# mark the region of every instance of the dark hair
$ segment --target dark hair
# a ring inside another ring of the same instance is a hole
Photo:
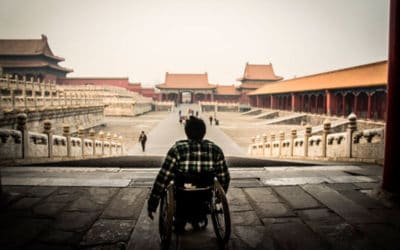
[[[202,140],[206,132],[206,126],[203,120],[194,116],[190,116],[190,118],[186,121],[185,128],[185,132],[187,136],[189,139],[198,140]]]

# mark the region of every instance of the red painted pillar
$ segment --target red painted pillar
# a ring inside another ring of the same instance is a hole
[[[260,107],[260,97],[258,94],[256,97],[256,107]]]
[[[353,109],[354,115],[355,113],[357,117],[358,116],[358,112],[357,114],[358,110],[358,95],[354,95],[354,111]]]
[[[373,95],[369,93],[368,96],[367,111],[367,119],[371,119],[371,95]]]
[[[345,93],[342,97],[342,116],[345,117],[346,116],[346,112],[345,114],[346,111],[346,107],[345,109],[346,105],[346,100],[345,102],[346,98],[346,96]]]
[[[274,96],[271,95],[270,97],[271,99],[270,98],[271,102],[271,109],[275,109],[274,101],[275,103],[274,98],[275,100]]]
[[[296,97],[294,93],[291,93],[291,111],[294,112],[296,111]]]
[[[390,7],[389,46],[388,73],[388,82],[387,87],[388,89],[386,107],[387,112],[386,115],[385,155],[382,188],[393,193],[400,193],[400,154],[396,153],[396,150],[400,148],[400,120],[395,118],[399,113],[397,109],[400,107],[400,98],[396,97],[400,91],[400,71],[398,69],[400,65],[400,2],[397,0],[390,0]]]

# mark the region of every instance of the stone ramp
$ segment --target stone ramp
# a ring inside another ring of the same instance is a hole
[[[179,114],[177,110],[172,112],[157,124],[148,134],[145,152],[142,152],[141,146],[138,143],[127,152],[130,155],[160,155],[165,156],[168,151],[176,141],[186,139],[186,136],[184,130],[184,125],[179,123]],[[205,113],[200,112],[200,117],[206,122],[206,133],[205,138],[214,142],[222,149],[225,155],[233,155],[235,156],[240,155],[244,156],[246,153],[236,142],[229,137],[213,122],[212,126],[209,122],[208,117]],[[186,108],[190,108],[196,112],[200,108],[196,105],[185,105],[185,107],[180,107],[180,109],[185,110]],[[184,110],[183,114],[185,114]]]
[[[261,125],[265,125],[282,124],[287,123],[289,121],[294,119],[298,119],[308,116],[305,114],[293,114],[291,115],[280,117],[266,121],[258,123],[257,124]]]
[[[253,117],[253,118],[258,119],[269,119],[267,118],[272,116],[274,117],[278,116],[279,112],[280,111],[265,111],[267,112],[262,112],[262,113]]]
[[[250,110],[242,113],[239,115],[256,115],[262,112],[262,109],[260,108],[253,108]]]

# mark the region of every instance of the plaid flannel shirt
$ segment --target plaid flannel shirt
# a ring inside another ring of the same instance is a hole
[[[215,171],[217,179],[221,184],[225,191],[227,191],[230,180],[230,176],[223,152],[216,144],[208,140],[203,140],[199,141],[193,140],[180,140],[173,145],[168,152],[160,170],[157,176],[148,201],[148,210],[154,212],[158,205],[162,193],[169,183],[174,177],[174,171],[179,170],[188,173],[195,173],[204,172],[212,170]]]

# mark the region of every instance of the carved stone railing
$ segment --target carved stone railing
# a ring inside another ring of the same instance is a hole
[[[306,130],[303,137],[297,137],[297,130],[292,130],[290,138],[286,138],[283,132],[279,134],[277,140],[275,134],[256,136],[252,138],[252,142],[249,146],[248,153],[253,156],[260,157],[270,157],[296,159],[340,160],[345,160],[374,161],[381,162],[384,157],[384,127],[357,131],[357,123],[355,115],[351,114],[348,118],[348,125],[345,132],[335,133],[330,133],[330,122],[324,121],[322,135],[312,135],[312,130],[311,126],[307,125]]]
[[[239,111],[240,105],[238,102],[219,102],[217,101],[213,102],[201,101],[203,102],[199,102],[199,109],[206,112],[211,112],[216,111],[214,112],[223,111]]]
[[[175,105],[176,104],[172,101],[156,101],[152,104],[154,105],[154,110],[157,111],[174,111]]]
[[[110,156],[123,155],[124,153],[122,142],[122,137],[115,134],[112,137],[109,133],[105,138],[104,133],[100,131],[96,137],[94,130],[89,130],[89,138],[86,137],[82,127],[78,129],[78,136],[71,136],[70,131],[70,126],[65,124],[63,128],[63,135],[54,135],[52,132],[51,122],[47,120],[44,124],[44,133],[39,133],[26,130],[26,114],[19,114],[17,130],[9,129],[0,129],[0,160],[21,159],[44,158],[53,158],[57,157],[66,158],[73,158]]]

